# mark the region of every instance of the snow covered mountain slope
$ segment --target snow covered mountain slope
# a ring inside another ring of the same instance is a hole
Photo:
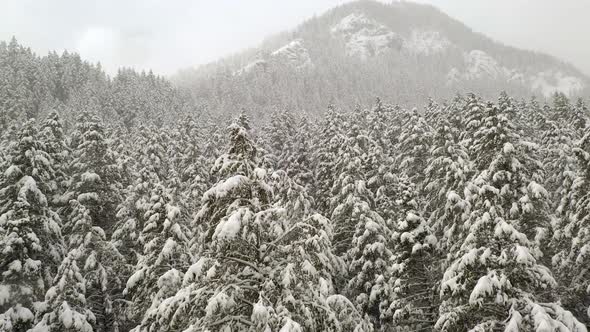
[[[183,79],[183,84],[187,85],[197,97],[213,107],[246,107],[263,111],[279,107],[297,108],[312,111],[324,109],[327,101],[343,107],[372,103],[376,97],[407,105],[423,104],[428,98],[451,99],[458,93],[474,92],[489,98],[496,97],[501,90],[514,96],[528,99],[533,95],[547,99],[558,91],[572,97],[590,95],[590,79],[574,67],[548,55],[507,46],[475,32],[431,6],[407,2],[394,2],[390,4],[368,0],[363,0],[339,6],[322,15],[309,19],[293,30],[270,37],[258,47],[194,70],[193,80]],[[231,95],[231,101],[223,97]],[[232,75],[226,75],[228,69]]]
[[[309,55],[308,50],[304,47],[304,43],[302,39],[297,39],[292,41],[286,45],[271,53],[271,56],[275,58],[277,61],[281,61],[283,63],[287,63],[293,66],[298,68],[305,67],[312,65],[311,59]]]
[[[337,24],[331,28],[331,33],[336,37],[341,37],[345,40],[346,46],[346,54],[350,56],[356,56],[362,59],[366,59],[372,56],[381,54],[390,49],[400,49],[403,43],[403,39],[386,27],[360,13],[354,13],[345,17]]]
[[[436,31],[420,30],[413,30],[410,37],[405,40],[404,44],[404,48],[411,53],[427,55],[432,55],[442,53],[454,45],[445,37],[440,33]]]
[[[582,78],[568,75],[559,70],[551,70],[534,73],[526,73],[516,68],[508,68],[502,65],[494,58],[483,51],[479,50],[474,50],[464,54],[466,68],[462,71],[454,67],[449,72],[447,76],[449,85],[462,81],[468,82],[473,80],[490,79],[504,81],[521,85],[528,88],[534,93],[538,93],[545,97],[550,97],[558,91],[567,95],[574,95],[583,91],[586,85]]]
[[[302,39],[296,39],[270,53],[266,60],[264,59],[257,59],[249,63],[234,73],[238,75],[248,73],[258,70],[266,70],[269,65],[269,61],[299,69],[309,67],[313,65],[308,51],[304,46],[304,43]]]
[[[382,54],[389,50],[398,51],[404,50],[412,54],[418,54],[429,55],[443,52],[453,44],[448,39],[436,31],[421,30],[417,29],[413,30],[410,35],[405,37],[398,34],[376,20],[372,19],[361,13],[354,13],[345,17],[331,28],[330,31],[335,38],[340,38],[344,39],[346,46],[346,54],[349,56],[355,56],[365,60],[373,56]]]

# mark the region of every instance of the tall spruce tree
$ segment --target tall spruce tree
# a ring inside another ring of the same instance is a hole
[[[39,139],[34,121],[30,120],[24,124],[16,141],[10,145],[8,158],[2,166],[0,177],[0,270],[0,331],[25,331],[31,327],[37,308],[36,303],[42,301],[47,288],[51,283],[64,254],[63,241],[60,229],[61,221],[58,215],[48,207],[48,195],[51,191],[55,178],[51,156],[45,149],[45,145]]]
[[[418,193],[414,184],[402,176],[397,185],[398,196],[394,198],[397,204],[397,215],[394,220],[391,250],[392,254],[388,286],[390,290],[389,307],[384,309],[384,321],[390,322],[393,328],[400,330],[407,329],[411,330],[432,329],[436,315],[436,299],[433,295],[436,290],[437,283],[434,279],[440,269],[435,254],[437,240],[428,222],[421,216]]]
[[[143,251],[139,258],[133,275],[127,280],[125,292],[130,299],[132,304],[129,310],[131,319],[136,322],[140,322],[146,310],[151,306],[153,301],[162,299],[152,299],[158,291],[158,282],[161,277],[173,270],[172,275],[177,274],[181,277],[178,271],[186,270],[192,260],[191,256],[188,252],[188,239],[191,235],[186,227],[180,222],[181,214],[179,208],[173,205],[170,193],[162,186],[158,185],[152,190],[148,209],[145,213],[145,222],[144,227],[139,236],[139,241],[143,246]],[[168,292],[173,291],[169,288]]]
[[[72,145],[73,158],[71,166],[72,178],[70,186],[65,196],[66,200],[75,199],[88,208],[94,224],[102,228],[109,237],[112,232],[116,221],[116,207],[122,200],[120,196],[121,186],[120,181],[120,174],[117,167],[115,154],[110,147],[105,135],[105,128],[102,122],[98,117],[87,112],[83,112],[78,119],[77,128],[73,134]]]
[[[93,222],[91,211],[84,204],[72,199],[69,203],[69,214],[63,228],[64,234],[67,234],[69,249],[78,251],[76,255],[77,265],[81,267],[84,276],[87,308],[91,311],[95,318],[92,324],[93,330],[103,332],[117,330],[123,320],[115,303],[120,297],[120,293],[124,282],[121,278],[123,276],[124,260],[121,255],[106,237],[104,230]]]
[[[588,224],[590,217],[590,197],[588,193],[590,181],[590,134],[587,133],[573,150],[578,160],[579,170],[570,190],[564,198],[558,214],[558,221],[554,226],[552,248],[555,252],[553,258],[553,266],[559,278],[561,300],[567,308],[573,311],[577,317],[588,324],[590,315],[584,315],[590,312],[589,290],[590,286],[590,275],[586,267],[590,258],[588,254],[590,237],[590,228]]]
[[[50,205],[56,207],[60,197],[65,193],[69,179],[67,175],[70,159],[70,150],[67,145],[66,136],[63,128],[62,121],[59,115],[56,111],[52,111],[43,122],[40,129],[40,136],[45,146],[46,151],[51,157],[53,161],[53,168],[55,173],[54,178],[54,188],[52,188]]]
[[[52,286],[46,293],[45,300],[48,307],[48,312],[44,313],[40,320],[30,332],[93,332],[93,326],[95,319],[94,314],[88,309],[88,305],[85,294],[86,286],[86,281],[76,263],[81,252],[78,248],[70,251],[61,264]]]

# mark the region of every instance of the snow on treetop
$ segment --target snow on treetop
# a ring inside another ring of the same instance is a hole
[[[206,191],[203,195],[202,200],[207,201],[213,199],[219,199],[225,197],[229,193],[239,187],[250,182],[249,178],[243,175],[235,175],[225,180],[220,182],[213,187]]]
[[[471,292],[469,299],[469,304],[481,304],[484,298],[488,296],[492,296],[497,290],[502,288],[502,285],[505,285],[507,281],[505,277],[498,278],[498,277],[495,271],[491,271],[486,275],[481,277]]]
[[[17,165],[12,165],[6,169],[4,173],[4,176],[7,178],[17,177],[21,175],[23,173]]]
[[[254,173],[258,179],[264,179],[266,177],[267,171],[265,169],[256,167],[258,168],[256,168],[254,169]]]
[[[15,260],[8,264],[8,270],[4,272],[3,273],[4,276],[7,276],[11,274],[11,272],[20,272],[22,268],[22,264],[20,260]]]
[[[535,258],[531,255],[530,250],[526,247],[520,245],[516,245],[514,249],[515,259],[517,263],[522,264],[531,265],[535,263],[536,262]]]
[[[232,135],[239,136],[247,136],[247,132],[245,128],[237,123],[236,122],[232,122],[227,128],[228,130],[232,132]]]
[[[24,323],[33,321],[34,317],[34,316],[30,309],[27,308],[22,306],[21,304],[17,304],[17,305],[12,307],[6,311],[3,315],[7,316],[11,321],[16,322],[22,322]],[[2,315],[3,314],[0,314],[0,319]]]
[[[207,316],[212,316],[216,313],[234,305],[235,303],[232,298],[228,296],[225,292],[219,292],[210,298],[206,306],[205,311]]]
[[[10,291],[10,287],[6,285],[0,285],[0,305],[3,305],[8,302],[7,301],[11,299]]]
[[[179,208],[175,206],[172,206],[168,205],[167,208],[167,217],[169,220],[173,220],[178,216],[179,216],[181,212]]]
[[[540,184],[534,181],[531,181],[528,186],[527,189],[532,193],[534,198],[541,199],[539,198],[549,197],[549,194],[545,188]]]
[[[191,281],[194,280],[198,279],[202,276],[204,267],[207,262],[207,258],[201,257],[197,262],[190,266],[184,275],[183,283],[186,284]]]
[[[253,305],[251,318],[253,322],[260,321],[267,321],[270,315],[269,311],[267,306],[265,306],[261,299]]]
[[[172,268],[164,273],[163,275],[158,278],[157,284],[160,289],[162,289],[168,285],[173,284],[178,284],[182,277],[181,276],[181,272],[174,268]]]
[[[19,181],[20,187],[18,194],[19,198],[23,200],[24,202],[28,202],[28,199],[31,198],[35,199],[36,203],[40,204],[43,206],[47,206],[47,200],[45,196],[37,187],[36,181],[30,176],[25,176]]]
[[[84,315],[72,310],[69,305],[65,300],[61,307],[59,318],[66,329],[70,329],[72,328],[80,332],[92,332],[93,330],[90,324],[88,323],[86,315]]]
[[[502,218],[496,218],[496,223],[495,227],[494,234],[497,237],[507,236],[510,240],[517,241],[520,243],[527,243],[526,235],[516,230],[512,224],[508,223]]]
[[[294,321],[289,318],[285,318],[285,322],[279,332],[303,332],[303,331],[302,327],[298,323]]]
[[[514,147],[510,142],[506,142],[503,147],[503,151],[505,154],[509,154],[514,152]]]
[[[221,220],[217,226],[213,235],[214,239],[223,240],[230,240],[237,236],[240,230],[243,218],[248,218],[248,212],[245,208],[241,208],[234,212],[227,218]]]
[[[126,284],[126,288],[129,289],[133,289],[137,284],[139,282],[143,279],[144,279],[145,271],[145,269],[139,269],[141,270],[137,270],[128,280]]]
[[[96,202],[100,201],[99,195],[97,193],[93,192],[88,192],[90,193],[80,193],[82,194],[78,195],[77,200],[78,201],[83,204],[89,202]]]
[[[162,249],[161,253],[164,257],[171,258],[175,250],[178,246],[178,244],[173,239],[169,238],[168,238],[165,243],[165,244]]]

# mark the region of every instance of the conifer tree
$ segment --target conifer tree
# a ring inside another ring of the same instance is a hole
[[[542,126],[541,145],[542,160],[543,166],[546,176],[544,185],[550,194],[552,203],[552,208],[557,210],[557,214],[561,216],[568,210],[571,191],[577,172],[577,162],[574,152],[573,134],[570,129],[561,127],[554,121],[549,120],[547,117],[542,117],[545,121]]]
[[[147,138],[142,149],[141,159],[140,164],[147,168],[151,172],[157,175],[160,181],[164,182],[168,179],[170,170],[166,144],[170,141],[165,131],[161,131],[153,127],[151,127],[146,129]]]
[[[569,98],[564,94],[557,91],[553,96],[553,103],[550,112],[549,116],[551,120],[558,121],[562,127],[570,127],[574,121],[572,121],[573,112],[571,112],[572,108]]]
[[[453,118],[454,110],[450,111],[440,118],[433,137],[433,144],[430,150],[431,154],[425,172],[425,178],[423,191],[425,200],[425,206],[424,210],[434,233],[439,240],[438,246],[439,252],[443,258],[453,246],[454,237],[462,223],[461,219],[468,206],[462,195],[473,173],[473,166],[467,150],[459,140],[460,134],[454,125],[447,118]]]
[[[97,116],[84,112],[79,117],[76,130],[73,135],[73,158],[71,167],[72,177],[70,187],[65,195],[65,199],[75,199],[88,208],[94,224],[102,228],[108,236],[112,233],[116,218],[116,207],[122,200],[120,196],[121,185],[119,181],[120,175],[117,168],[116,157],[105,137],[105,127]]]
[[[88,309],[88,305],[85,294],[86,285],[86,281],[76,263],[81,252],[77,248],[70,251],[61,264],[52,286],[46,293],[45,299],[48,310],[30,332],[92,332],[95,318],[92,312]]]
[[[332,210],[331,218],[335,225],[334,248],[335,253],[344,257],[351,247],[356,225],[366,219],[372,220],[383,219],[374,210],[374,197],[368,187],[363,168],[366,157],[366,150],[370,146],[370,141],[367,136],[363,135],[358,127],[353,126],[346,141],[344,141],[341,147],[335,168],[339,174],[334,183],[332,190],[331,206]]]
[[[309,195],[304,187],[300,185],[294,180],[288,176],[287,172],[280,170],[273,172],[270,178],[270,184],[273,190],[273,205],[280,208],[285,209],[286,217],[290,220],[300,220],[305,218],[311,214],[314,209],[314,203],[313,198]]]
[[[340,149],[345,140],[345,136],[342,135],[343,119],[343,115],[338,113],[332,106],[330,106],[320,127],[321,128],[314,144],[317,148],[313,157],[316,162],[314,173],[315,180],[314,193],[316,200],[318,211],[325,215],[331,215],[330,199],[335,180],[333,175],[338,171],[336,167],[337,159],[340,153]]]
[[[481,99],[473,94],[469,94],[464,102],[463,107],[461,107],[461,112],[463,116],[462,126],[464,129],[461,134],[460,138],[464,146],[468,148],[470,159],[478,158],[483,160],[480,165],[478,164],[474,165],[476,170],[479,170],[486,166],[489,161],[490,157],[477,156],[476,153],[479,150],[483,151],[483,149],[479,149],[473,146],[475,139],[475,134],[483,125],[485,113],[487,107]]]
[[[149,208],[150,194],[153,186],[159,183],[156,175],[143,167],[138,173],[134,183],[124,191],[126,199],[118,206],[117,215],[118,220],[111,238],[111,242],[126,259],[129,264],[135,267],[138,258],[142,251],[142,247],[139,240],[145,221],[145,214]]]
[[[52,195],[50,205],[55,206],[59,199],[65,192],[69,178],[67,177],[70,155],[70,151],[66,141],[66,136],[63,129],[62,121],[59,115],[56,111],[52,111],[43,122],[40,129],[40,135],[47,151],[53,161],[54,177],[55,187],[50,190]]]
[[[466,190],[466,199],[471,203],[469,218],[464,222],[458,251],[451,254],[452,259],[444,274],[440,290],[443,301],[440,307],[441,313],[435,327],[443,331],[454,331],[464,329],[492,330],[501,328],[509,330],[524,330],[541,326],[562,326],[565,331],[578,331],[580,324],[553,299],[547,290],[556,287],[556,282],[551,272],[543,263],[543,255],[541,251],[549,229],[547,191],[542,187],[543,177],[536,153],[536,146],[521,139],[511,123],[512,109],[510,100],[501,97],[501,104],[497,106],[490,103],[485,109],[477,108],[481,121],[468,123],[473,133],[470,144],[479,173]]]
[[[118,311],[113,302],[119,297],[118,293],[124,282],[119,278],[123,275],[119,269],[124,268],[124,259],[112,244],[107,239],[103,229],[93,223],[91,212],[86,206],[75,200],[71,200],[69,206],[69,214],[63,230],[67,236],[69,250],[79,250],[76,256],[78,266],[82,267],[85,284],[87,307],[94,314],[93,331],[111,331],[117,328],[121,320],[117,315]]]
[[[32,326],[34,315],[36,311],[36,302],[41,301],[63,257],[63,241],[60,230],[61,221],[58,215],[48,207],[47,194],[51,192],[51,185],[54,180],[54,172],[51,158],[44,145],[39,140],[34,122],[32,119],[24,124],[16,142],[10,145],[8,159],[4,162],[0,176],[0,250],[2,258],[0,262],[0,331],[25,331]]]
[[[148,310],[137,331],[185,329],[191,331],[232,329],[236,330],[255,331],[269,329],[316,327],[320,330],[329,330],[322,327],[329,323],[337,331],[343,331],[340,321],[333,318],[339,313],[344,315],[343,310],[350,310],[357,315],[347,318],[350,324],[361,324],[362,317],[349,302],[332,297],[331,275],[337,270],[338,259],[330,253],[329,225],[325,219],[317,217],[295,224],[287,216],[286,209],[272,206],[271,188],[266,182],[266,171],[258,167],[257,148],[249,138],[246,129],[235,123],[230,126],[230,150],[218,159],[213,170],[220,174],[221,180],[203,195],[202,207],[195,220],[195,228],[199,229],[199,238],[195,241],[199,260],[186,271],[180,290],[175,295],[161,301],[159,305]],[[294,219],[300,213],[289,213]]]
[[[257,167],[257,148],[249,138],[245,128],[235,123],[229,127],[230,135],[230,150],[218,159],[213,170],[225,177],[204,194],[202,207],[196,218],[195,223],[199,237],[194,245],[200,258],[197,267],[191,267],[191,271],[198,267],[199,273],[188,271],[184,287],[169,301],[165,301],[159,306],[169,306],[168,312],[178,312],[178,314],[167,318],[169,328],[188,328],[192,325],[195,329],[248,329],[254,303],[258,303],[261,283],[263,279],[258,248],[270,234],[262,230],[255,220],[255,214],[260,211],[265,204],[271,204],[270,188],[265,182],[265,171]],[[142,323],[140,329],[158,326],[163,329],[159,312],[155,312],[155,317],[150,317],[149,313]],[[193,295],[188,298],[178,295],[185,292]]]
[[[424,191],[426,195],[427,207],[428,212],[435,214],[438,207],[443,206],[448,192],[452,190],[458,192],[462,192],[471,175],[471,164],[468,153],[464,147],[459,141],[459,134],[450,122],[443,118],[438,124],[433,137],[433,143],[430,149],[430,157],[425,172]]]
[[[474,192],[469,192],[472,196],[473,208],[465,230],[467,234],[458,252],[453,255],[455,259],[445,271],[440,292],[443,301],[440,307],[440,315],[435,327],[441,331],[489,330],[501,329],[512,331],[530,330],[558,326],[565,331],[585,331],[584,327],[568,312],[555,302],[545,302],[547,289],[555,288],[556,283],[549,269],[538,262],[540,257],[535,248],[535,244],[528,239],[526,235],[518,230],[518,225],[502,207],[501,190],[488,183],[485,177],[479,177],[475,182]]]
[[[590,173],[590,134],[587,133],[573,150],[577,158],[580,169],[567,197],[564,197],[558,216],[558,222],[554,224],[554,230],[552,248],[555,252],[552,261],[555,270],[561,287],[560,291],[561,299],[566,307],[574,312],[583,322],[588,323],[590,319],[586,314],[590,311],[590,302],[588,298],[588,292],[590,285],[590,277],[586,267],[590,258],[588,254],[590,235],[588,223],[590,216],[590,197],[588,193]]]
[[[206,143],[207,138],[203,128],[199,128],[193,119],[186,119],[181,132],[181,136],[184,142],[184,150],[179,157],[179,174],[181,182],[181,186],[184,196],[182,199],[186,208],[192,211],[196,211],[200,208],[199,203],[203,193],[208,189],[209,179],[209,169],[213,162],[208,159],[214,157],[205,155]]]
[[[267,158],[271,158],[273,169],[281,169],[289,172],[290,166],[288,161],[292,158],[295,151],[293,151],[293,140],[296,134],[296,120],[292,113],[285,110],[278,110],[271,114],[269,127],[267,129],[265,140],[267,141],[265,145],[269,149]]]
[[[432,130],[421,115],[414,109],[411,116],[403,125],[399,138],[399,142],[397,146],[399,153],[396,163],[399,172],[409,177],[410,180],[418,186],[419,191],[422,185],[424,175],[423,171],[426,167],[432,138]]]
[[[350,277],[345,286],[345,292],[357,307],[369,317],[372,324],[375,328],[380,328],[383,324],[384,318],[391,296],[391,289],[388,284],[391,274],[390,264],[393,254],[390,248],[392,234],[388,224],[377,213],[367,216],[361,216],[355,226],[355,230],[352,240],[352,247],[345,255],[348,266],[348,273]]]
[[[298,119],[295,135],[291,139],[291,150],[289,155],[285,156],[285,165],[289,165],[286,169],[287,175],[293,179],[293,180],[306,188],[306,190],[311,190],[314,178],[313,176],[312,143],[312,130],[311,125],[307,117],[303,116]]]
[[[169,275],[183,275],[177,271],[186,270],[192,260],[187,250],[189,234],[188,229],[178,220],[181,216],[178,208],[172,205],[171,195],[159,184],[152,190],[148,209],[145,213],[145,224],[138,241],[143,245],[143,251],[139,259],[134,273],[127,282],[125,293],[130,297],[132,305],[130,309],[130,315],[134,321],[139,322],[142,316],[152,303],[154,294],[158,292],[158,280],[170,271],[176,270]],[[171,288],[167,292],[172,292]]]
[[[570,124],[578,135],[582,136],[585,134],[585,130],[590,120],[590,112],[587,105],[583,99],[579,98],[576,102],[572,109],[572,119]]]
[[[432,278],[437,276],[439,269],[438,262],[433,254],[436,248],[437,240],[426,220],[421,216],[417,192],[414,185],[406,178],[401,178],[398,183],[397,216],[394,220],[391,249],[392,253],[390,271],[390,277],[387,281],[390,289],[390,303],[388,308],[384,308],[383,316],[395,327],[400,330],[406,329],[415,330],[432,328],[436,314],[435,299],[432,295],[436,289],[436,281]]]

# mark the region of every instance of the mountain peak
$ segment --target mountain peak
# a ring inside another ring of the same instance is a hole
[[[250,81],[254,83],[235,92],[237,104],[259,109],[279,107],[289,107],[303,109],[322,109],[326,100],[348,107],[372,102],[376,95],[405,104],[421,103],[431,98],[452,98],[457,93],[476,92],[488,97],[494,97],[499,86],[513,95],[528,99],[532,94],[548,98],[557,91],[573,96],[590,91],[590,80],[574,67],[547,55],[506,46],[478,33],[432,6],[399,0],[388,4],[371,0],[360,0],[336,7],[322,15],[309,19],[292,31],[272,36],[255,50],[242,53],[218,63],[234,72],[227,85],[230,90]],[[207,89],[207,82],[197,82],[202,94],[215,93],[215,88]],[[273,94],[264,94],[265,89],[273,89]],[[208,75],[195,75],[209,80]]]

